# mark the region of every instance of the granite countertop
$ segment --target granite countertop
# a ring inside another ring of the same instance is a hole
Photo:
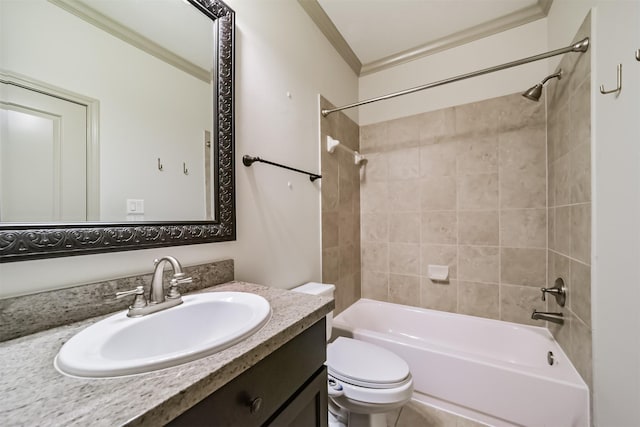
[[[62,345],[75,334],[89,325],[108,316],[99,317],[0,343],[0,426],[34,425],[82,425],[103,426],[126,425],[132,426],[165,424],[267,356],[323,317],[333,308],[333,299],[314,296],[242,282],[232,282],[202,290],[201,292],[230,291],[250,292],[265,297],[271,304],[272,316],[268,323],[255,334],[228,349],[192,362],[150,373],[124,377],[100,379],[80,379],[62,375],[53,366],[53,359]]]

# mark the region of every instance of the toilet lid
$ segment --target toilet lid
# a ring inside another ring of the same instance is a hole
[[[387,388],[396,387],[406,381],[409,376],[409,368],[406,362],[395,354],[381,347],[366,342],[348,338],[340,337],[327,347],[327,364],[329,374],[351,384],[374,388]]]

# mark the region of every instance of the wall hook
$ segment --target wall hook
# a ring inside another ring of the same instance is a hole
[[[639,61],[640,61],[640,49],[638,49],[637,51],[636,49],[635,56],[636,60]]]
[[[621,91],[622,87],[622,64],[618,64],[617,69],[617,86],[615,89],[611,90],[605,90],[604,85],[600,85],[600,90],[601,94],[607,94],[616,93],[619,95]]]
[[[157,158],[157,164],[158,170],[163,171],[163,166],[161,162],[161,159],[159,158]]]
[[[189,173],[187,166],[186,168],[186,164],[187,163],[183,162],[183,173],[186,175],[190,174]]]

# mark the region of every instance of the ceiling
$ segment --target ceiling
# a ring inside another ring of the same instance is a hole
[[[484,37],[545,17],[553,0],[297,0],[358,75],[367,74]]]

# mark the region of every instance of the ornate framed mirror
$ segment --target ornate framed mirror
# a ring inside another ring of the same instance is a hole
[[[236,240],[234,174],[234,12],[220,0],[159,0],[152,2],[116,2],[105,0],[37,0],[33,2],[2,2],[2,38],[9,46],[0,65],[2,139],[0,149],[0,262],[4,262]],[[52,166],[52,175],[43,174],[38,164],[48,165],[70,149],[56,148],[62,129],[69,129],[64,115],[43,113],[41,109],[5,97],[20,96],[22,90],[29,99],[34,93],[86,107],[86,150],[79,155],[86,159],[82,177],[63,178],[78,160],[60,160]],[[10,117],[37,110],[37,119],[50,124],[46,135],[54,135],[53,149],[30,149],[25,146],[6,143],[17,132]],[[160,30],[147,29],[117,18],[132,16],[132,11],[118,12],[109,10],[115,3],[146,7],[144,21],[160,21]],[[208,22],[197,41],[177,32],[193,34],[190,24],[179,20],[175,13],[194,13],[190,19]],[[40,206],[52,198],[51,216],[42,217],[28,210],[27,206]],[[72,41],[85,51],[71,55],[59,49]],[[162,22],[159,8],[164,4],[188,10],[168,13]],[[197,44],[213,55],[201,61],[191,50]],[[77,193],[87,198],[79,202],[68,196],[75,181],[81,184]],[[53,153],[39,163],[32,158],[45,151]],[[131,65],[138,62],[157,67],[138,70]],[[204,95],[202,104],[192,103],[193,94]],[[178,38],[185,38],[184,48],[171,46]],[[50,25],[65,30],[49,32],[42,25]],[[148,106],[131,107],[144,99],[151,101]],[[33,188],[46,192],[27,198]],[[50,190],[52,181],[62,183],[55,190]],[[75,203],[82,212],[70,214]],[[159,34],[167,40],[154,41],[154,34]],[[195,122],[193,128],[182,130],[188,122]],[[89,30],[87,34],[71,33],[81,29]],[[52,23],[58,16],[64,24]],[[35,48],[24,43],[42,43]],[[124,102],[112,102],[118,95]],[[146,86],[156,80],[159,86]]]

